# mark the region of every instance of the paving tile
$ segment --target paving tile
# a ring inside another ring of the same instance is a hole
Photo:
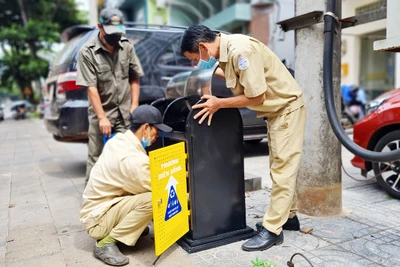
[[[307,226],[313,228],[312,235],[322,239],[332,244],[336,244],[351,240],[370,234],[374,233],[379,231],[379,229],[365,224],[343,217],[341,218],[336,218],[318,219],[306,218],[302,220],[302,224]]]
[[[6,261],[5,257],[6,251],[6,247],[4,246],[0,246],[0,267],[6,267]]]
[[[53,212],[52,210],[52,217],[55,228],[56,227],[58,234],[60,234],[66,231],[69,232],[80,231],[84,230],[84,229],[81,224],[79,218],[79,208],[73,208],[71,209],[61,210]]]
[[[9,234],[7,246],[7,252],[6,257],[7,261],[24,261],[29,259],[33,259],[42,256],[49,255],[61,252],[61,248],[58,240],[54,226],[51,223],[45,224],[44,223],[39,226],[23,226],[16,228],[12,229]]]
[[[398,242],[400,239],[400,233],[397,231],[387,230],[352,241],[342,244],[339,246],[351,252],[362,256],[384,266],[400,266],[400,259],[399,246]]]
[[[382,266],[359,255],[354,254],[341,248],[336,246],[332,246],[311,252],[303,253],[311,262],[317,266],[326,267],[344,267],[342,266],[351,267],[365,267],[363,266],[373,267]],[[295,266],[303,267],[310,266],[305,260],[299,257],[295,256],[294,260]]]
[[[95,242],[94,240],[90,238],[86,231],[82,231],[80,232],[76,232],[58,236],[62,248],[67,266],[101,266],[100,262],[92,256],[92,253]]]
[[[66,266],[63,253],[59,252],[60,253],[50,253],[50,254],[23,260],[9,261],[7,261],[7,267],[45,267],[43,266],[59,267]]]
[[[9,222],[10,232],[14,231],[14,229],[27,226],[39,226],[43,224],[47,224],[52,223],[51,215],[49,210],[47,204],[33,204],[35,205],[20,206],[16,206],[10,209],[9,218]]]
[[[53,163],[39,164],[39,172],[44,174],[53,173],[62,172],[63,170],[59,164],[57,163],[51,162]]]

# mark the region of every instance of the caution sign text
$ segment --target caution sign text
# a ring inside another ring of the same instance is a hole
[[[152,191],[153,217],[154,225],[155,247],[155,253],[157,256],[161,254],[185,234],[189,231],[188,218],[188,206],[186,178],[186,163],[185,144],[183,142],[149,152],[150,162],[150,168]]]

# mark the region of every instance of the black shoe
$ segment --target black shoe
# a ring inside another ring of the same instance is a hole
[[[282,232],[278,235],[275,234],[262,227],[262,229],[256,233],[254,237],[247,241],[242,245],[242,249],[246,251],[262,251],[270,248],[275,245],[279,245],[283,243],[284,238],[283,236],[283,232]]]
[[[300,224],[297,216],[296,215],[292,218],[289,218],[286,223],[282,226],[283,230],[298,231],[300,230]],[[257,224],[256,222],[256,230],[259,231],[262,227],[262,222],[258,222]]]
[[[143,237],[148,235],[150,231],[149,227],[147,226],[142,233],[140,237]]]

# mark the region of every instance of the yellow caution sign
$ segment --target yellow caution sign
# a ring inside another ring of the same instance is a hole
[[[189,227],[188,216],[189,216],[188,207],[186,175],[186,161],[185,144],[182,142],[149,152],[150,162],[150,169],[152,192],[153,218],[154,224],[155,250],[155,254],[158,256],[166,250],[186,233],[189,231]]]

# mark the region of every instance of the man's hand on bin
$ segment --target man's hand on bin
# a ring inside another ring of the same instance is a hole
[[[101,133],[107,136],[108,137],[110,137],[111,133],[111,124],[108,118],[106,117],[104,117],[99,119],[99,126]]]
[[[206,102],[199,104],[193,105],[193,109],[203,108],[201,111],[194,116],[194,119],[201,117],[200,121],[199,119],[199,124],[203,124],[202,123],[208,116],[208,126],[210,126],[213,115],[216,112],[221,108],[220,99],[214,96],[210,95],[205,95],[201,98],[206,100]]]

